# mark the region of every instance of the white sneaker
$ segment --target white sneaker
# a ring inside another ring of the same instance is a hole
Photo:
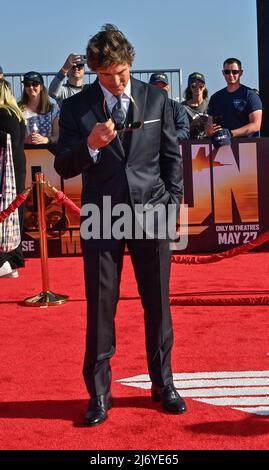
[[[0,268],[0,277],[3,278],[18,278],[19,276],[19,274],[17,270],[12,268],[9,262],[7,260]]]
[[[2,275],[1,278],[18,278],[19,276],[19,274],[17,270],[15,269],[13,270],[9,273],[5,275]]]
[[[0,268],[0,275],[1,277],[11,273],[12,271],[12,269],[10,264],[7,260]]]

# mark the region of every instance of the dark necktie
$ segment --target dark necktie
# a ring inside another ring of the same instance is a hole
[[[123,106],[122,99],[122,95],[118,96],[115,96],[116,100],[117,98],[117,102],[114,106],[111,113],[114,121],[117,124],[123,125],[125,121],[126,117],[126,111],[124,107]]]

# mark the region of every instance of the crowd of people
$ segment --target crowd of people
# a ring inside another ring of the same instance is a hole
[[[243,72],[241,61],[236,58],[229,58],[224,61],[222,73],[227,85],[212,95],[209,100],[209,96],[204,73],[194,72],[188,76],[187,86],[184,92],[184,99],[181,103],[173,99],[169,99],[178,142],[188,139],[202,139],[211,137],[213,144],[217,147],[223,144],[231,143],[231,137],[259,137],[262,120],[262,104],[257,90],[242,84],[241,79]],[[86,57],[72,52],[66,59],[59,71],[52,80],[47,91],[42,75],[38,72],[32,71],[26,72],[22,80],[23,86],[21,100],[16,104],[26,125],[24,143],[34,145],[57,144],[59,136],[59,119],[61,106],[64,100],[80,92],[89,85],[84,83]],[[170,87],[168,77],[165,72],[161,71],[150,75],[149,84],[169,92]],[[25,157],[22,148],[18,154],[13,155],[15,162],[15,173],[21,167],[25,168]],[[0,65],[0,83],[10,94],[10,98],[15,102],[9,82],[4,78],[3,69]],[[0,106],[1,113],[8,114],[13,117],[14,111],[10,111],[9,105],[4,97],[5,91],[2,95]],[[0,122],[0,130],[3,144],[3,133],[7,133],[6,120],[2,118]],[[7,272],[3,268],[0,260],[0,276],[4,276]],[[18,138],[12,130],[12,140],[17,142]],[[22,188],[21,183],[17,188],[19,192]],[[54,102],[50,101],[49,97],[53,98]]]
[[[222,129],[229,133],[229,137],[259,137],[262,118],[262,104],[256,89],[245,86],[241,82],[243,71],[241,61],[236,58],[229,58],[224,61],[222,73],[226,82],[227,86],[221,90],[213,94],[210,100],[204,73],[194,72],[189,75],[186,88],[184,92],[184,99],[181,103],[173,99],[169,100],[172,110],[178,141],[189,139],[202,139],[213,135]],[[81,92],[85,86],[84,81],[86,57],[78,54],[71,53],[66,59],[63,65],[51,82],[48,89],[45,87],[43,77],[39,72],[31,71],[26,73],[23,78],[23,86],[22,97],[18,104],[26,120],[26,128],[25,143],[35,145],[57,143],[59,134],[59,120],[60,110],[63,100]],[[167,74],[161,71],[151,75],[148,83],[168,91],[170,87]],[[0,80],[5,80],[6,84],[11,88],[9,84],[4,78],[3,70],[0,65]],[[53,98],[56,102],[50,102],[49,97]]]
[[[27,72],[23,78],[23,91],[21,101],[17,104],[0,67],[0,144],[4,148],[7,134],[11,134],[17,193],[24,189],[25,167],[24,143],[36,145],[58,143],[55,159],[55,171],[65,179],[82,174],[82,204],[96,204],[103,220],[103,199],[110,197],[112,212],[119,205],[128,205],[132,218],[137,217],[136,205],[143,207],[145,213],[157,205],[165,209],[170,203],[178,212],[183,193],[183,174],[178,142],[191,138],[211,137],[216,147],[234,137],[255,137],[259,135],[262,118],[262,104],[257,92],[241,83],[243,72],[241,62],[235,58],[225,59],[222,72],[227,86],[209,98],[204,73],[194,72],[189,75],[184,101],[180,103],[168,98],[169,85],[167,74],[162,71],[152,74],[148,84],[130,76],[135,53],[132,45],[117,27],[107,24],[89,40],[87,48],[87,64],[97,77],[93,84],[83,86],[85,57],[75,54],[70,54],[46,91],[42,75],[34,71]],[[152,238],[147,238],[145,231],[139,239],[134,236],[118,238],[112,233],[110,237],[103,236],[97,239],[81,236],[87,304],[87,324],[86,347],[83,371],[85,383],[90,397],[84,420],[86,426],[97,426],[107,419],[109,410],[113,404],[111,386],[111,371],[110,360],[115,353],[116,343],[114,322],[119,294],[124,252],[127,245],[134,269],[144,311],[147,363],[152,386],[151,399],[160,402],[166,412],[179,414],[187,411],[186,403],[174,387],[171,363],[171,354],[173,343],[173,329],[169,302],[170,252],[169,236],[158,237],[154,228]],[[16,277],[17,268],[24,264],[19,246],[13,253],[0,253],[0,277]],[[86,215],[82,213],[81,226],[85,227]],[[50,103],[49,96],[56,100],[56,104]]]

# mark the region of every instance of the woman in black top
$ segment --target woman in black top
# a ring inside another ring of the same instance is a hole
[[[13,159],[15,174],[17,195],[25,189],[26,164],[26,160],[24,152],[24,142],[26,129],[25,120],[22,112],[19,108],[7,82],[3,78],[0,82],[0,146],[5,148],[7,134],[11,134],[11,139]],[[0,277],[18,277],[17,268],[24,266],[24,260],[20,244],[16,249],[10,252],[0,252]],[[22,231],[23,223],[23,209],[22,205],[19,209],[20,226]]]

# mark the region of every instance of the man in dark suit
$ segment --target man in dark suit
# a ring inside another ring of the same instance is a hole
[[[165,411],[179,413],[186,411],[186,404],[174,388],[171,367],[171,352],[173,341],[173,334],[169,300],[170,254],[168,237],[157,237],[154,223],[153,231],[144,230],[142,238],[140,229],[146,216],[157,206],[166,209],[169,203],[178,209],[182,194],[182,161],[179,151],[173,123],[171,109],[166,92],[130,77],[130,70],[134,57],[134,48],[122,33],[114,25],[105,25],[102,30],[90,39],[87,48],[88,65],[97,75],[96,82],[63,102],[60,118],[60,135],[55,164],[56,171],[66,179],[83,173],[81,236],[87,301],[87,324],[86,347],[83,372],[86,385],[91,398],[85,417],[85,425],[92,426],[99,424],[107,418],[107,411],[112,405],[110,359],[115,351],[115,327],[114,320],[119,294],[119,287],[125,246],[127,245],[132,261],[144,310],[148,368],[152,384],[151,399],[161,402]],[[124,229],[121,237],[113,224],[124,209],[129,208],[128,222],[140,222],[130,231]],[[89,223],[89,211],[92,215]]]

